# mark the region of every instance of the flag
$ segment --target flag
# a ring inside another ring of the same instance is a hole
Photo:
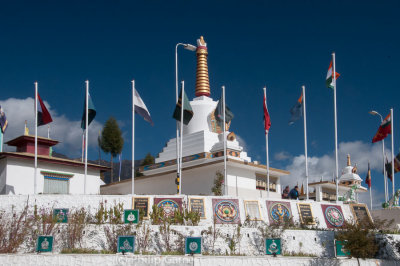
[[[268,112],[266,100],[266,94],[264,94],[264,101],[263,105],[264,117],[264,122],[265,134],[268,134],[269,130],[269,129],[271,125],[270,117]]]
[[[136,113],[143,117],[144,120],[148,122],[153,126],[154,124],[152,120],[149,112],[145,104],[138,93],[136,89],[135,88],[134,101],[134,109],[135,113]]]
[[[393,183],[392,174],[392,163],[387,161],[389,160],[386,157],[386,162],[385,167],[388,179],[389,178]],[[396,173],[400,171],[400,152],[394,159],[394,173]]]
[[[4,111],[2,107],[0,105],[0,125],[1,133],[5,133],[5,131],[8,125],[8,122]]]
[[[301,94],[300,98],[299,98],[294,106],[290,109],[291,117],[289,123],[289,125],[291,125],[301,117],[303,112],[303,95]]]
[[[391,118],[390,114],[388,114],[381,124],[377,132],[374,137],[373,136],[372,143],[374,143],[380,141],[387,137],[388,134],[391,134]]]
[[[367,175],[365,181],[365,183],[369,186],[367,187],[371,188],[371,175],[370,164],[368,161],[368,170]]]
[[[37,109],[38,122],[37,126],[40,126],[45,125],[52,122],[52,118],[46,107],[43,102],[39,94],[37,94],[37,96],[39,103],[37,106],[38,110]]]
[[[333,77],[332,73],[333,73],[332,61],[331,60],[329,67],[326,78],[326,84],[328,88],[332,88],[333,90],[334,86],[333,81]],[[336,80],[340,75],[340,74],[336,72],[336,76],[335,74]]]
[[[183,114],[183,122],[186,126],[189,123],[193,116],[193,111],[189,101],[187,97],[186,93],[184,93]],[[182,91],[181,91],[173,114],[173,118],[179,121],[181,120],[182,99]]]
[[[91,122],[92,122],[96,115],[96,110],[89,93],[88,106],[88,126],[89,126]],[[86,127],[86,98],[85,96],[84,108],[81,123],[81,127],[84,131]]]
[[[215,110],[215,117],[218,125],[221,129],[225,128],[223,126],[223,101],[222,97],[221,97],[218,102],[217,106]],[[226,104],[225,105],[225,123],[228,124],[234,117],[234,115]]]

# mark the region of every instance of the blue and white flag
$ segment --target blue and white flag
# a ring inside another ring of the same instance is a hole
[[[8,122],[5,114],[4,111],[0,105],[0,125],[1,133],[4,133],[8,125]]]
[[[153,126],[154,124],[152,120],[149,112],[145,104],[138,93],[136,89],[135,88],[134,103],[134,112],[138,114],[144,118],[144,120],[148,122]]]

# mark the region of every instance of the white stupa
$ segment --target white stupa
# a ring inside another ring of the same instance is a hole
[[[217,124],[214,113],[218,103],[211,98],[207,61],[208,49],[202,36],[197,43],[197,64],[195,97],[190,103],[193,110],[193,116],[188,125],[183,126],[182,176],[181,180],[182,184],[181,193],[188,195],[212,195],[212,189],[217,172],[224,173],[224,137],[223,130]],[[234,132],[229,132],[230,122],[226,125],[227,151],[227,195],[240,196],[250,198],[267,197],[267,173],[266,166],[252,161],[238,141]],[[156,159],[155,164],[145,166],[140,169],[144,176],[135,179],[135,194],[176,194],[178,190],[174,180],[177,176],[176,153],[176,137],[169,140]],[[280,176],[290,174],[286,171],[270,168],[270,198],[281,198]],[[102,194],[131,194],[131,179],[102,186]]]
[[[363,187],[360,183],[363,181],[357,173],[357,166],[351,166],[350,155],[347,155],[347,166],[342,170],[342,174],[339,179],[338,190],[339,194],[339,198],[344,198],[346,202],[351,202],[357,201],[357,195],[359,193],[367,192],[367,188]],[[314,192],[310,193],[310,198],[319,201],[336,201],[336,183],[333,181],[324,181],[320,180],[322,181],[310,183],[309,186],[311,188],[315,188]],[[349,192],[352,190],[356,195],[353,195]]]

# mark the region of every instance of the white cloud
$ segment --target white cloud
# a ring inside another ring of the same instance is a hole
[[[274,155],[274,159],[280,161],[282,161],[290,159],[292,156],[291,154],[285,151],[280,151],[282,152],[279,152]]]
[[[339,166],[339,177],[343,168],[347,162],[347,154],[351,155],[352,166],[357,163],[358,172],[363,180],[368,168],[368,161],[370,161],[370,165],[372,170],[382,171],[382,147],[380,143],[375,144],[365,143],[361,141],[355,141],[351,142],[343,142],[339,144],[338,154]],[[326,180],[332,180],[335,170],[335,157],[333,152],[329,154],[326,154],[320,157],[308,157],[309,181],[319,181],[322,177]],[[281,181],[282,184],[291,186],[298,183],[300,184],[305,181],[305,155],[300,155],[293,157],[292,162],[285,169],[291,172],[291,174],[282,178]]]
[[[59,115],[56,110],[52,109],[50,105],[45,100],[45,104],[52,117],[53,121],[50,125],[50,137],[61,142],[56,147],[56,151],[60,151],[74,157],[80,156],[82,143],[82,130],[80,126],[81,120],[70,120],[64,115]],[[4,140],[7,141],[24,134],[24,126],[25,120],[27,120],[30,135],[34,135],[35,131],[34,124],[34,99],[30,97],[29,98],[23,99],[10,98],[6,100],[0,101],[0,104],[4,109],[9,125],[4,136]],[[97,146],[97,140],[98,132],[102,129],[102,125],[98,121],[94,120],[89,127],[89,147]],[[42,126],[38,128],[38,136],[47,137],[47,126]]]
[[[236,134],[236,138],[239,143],[239,145],[243,147],[243,151],[247,151],[248,153],[249,149],[248,151],[248,146],[246,142],[245,142],[243,138],[242,138],[238,135],[235,133]]]

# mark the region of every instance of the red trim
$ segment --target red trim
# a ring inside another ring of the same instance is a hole
[[[198,46],[197,49],[202,49],[207,50],[207,47],[205,46]]]
[[[27,142],[33,142],[35,141],[35,137],[33,136],[27,135],[24,135],[20,136],[5,143],[10,146],[20,146],[26,143]],[[58,141],[40,137],[38,137],[38,144],[45,144],[48,146],[53,146],[59,143]]]
[[[196,93],[195,94],[196,97],[205,96],[209,97],[210,95],[210,93],[200,92]]]

